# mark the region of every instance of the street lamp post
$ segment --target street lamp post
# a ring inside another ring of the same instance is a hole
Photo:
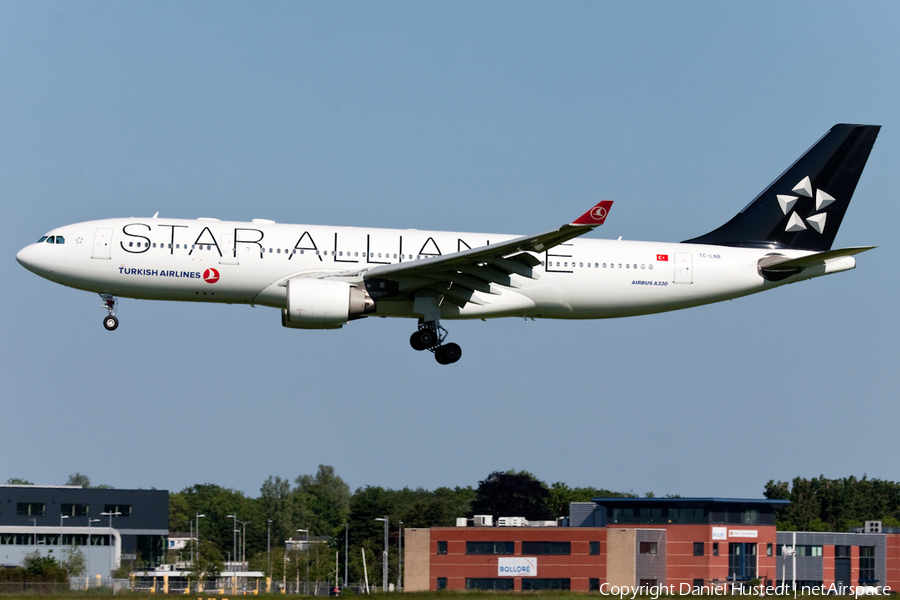
[[[196,528],[195,532],[196,538],[196,553],[195,553],[198,564],[201,562],[201,558],[199,548],[199,518],[205,518],[206,514],[195,513],[196,523]],[[197,583],[198,587],[198,593],[202,592],[202,586],[200,574],[198,568],[198,579]],[[194,567],[193,558],[192,559],[192,567]]]
[[[383,591],[387,593],[388,587],[388,549],[389,527],[389,519],[387,515],[383,518],[376,518],[375,521],[384,521],[384,539],[383,562]]]
[[[252,523],[252,521],[242,522],[238,521],[242,524],[242,533],[241,556],[241,567],[243,571],[244,567],[244,563],[246,562],[246,525]]]
[[[236,512],[231,515],[227,515],[226,518],[233,518],[233,548],[232,557],[237,557],[237,516]]]
[[[345,587],[347,586],[348,572],[348,564],[349,560],[348,549],[348,544],[349,524],[345,521],[345,562],[344,577],[343,586]]]
[[[308,591],[309,569],[309,529],[297,529],[296,532],[304,532],[306,535],[306,545],[305,549],[306,559],[306,578],[304,588],[305,595]],[[297,592],[299,593],[299,588]]]
[[[267,576],[270,580],[272,576],[271,546],[271,526],[272,520],[268,518],[267,537],[267,565],[268,567]],[[269,587],[267,583],[267,592],[269,591]]]
[[[60,549],[60,553],[62,553],[63,539],[63,520],[69,518],[69,517],[70,516],[61,514],[60,519],[60,536],[59,541]]]
[[[99,522],[101,519],[90,519],[90,516],[88,519],[88,531],[87,544],[88,548],[87,553],[87,567],[88,577],[92,576],[91,575],[91,547],[92,543],[91,526],[92,522]]]
[[[115,551],[113,542],[112,525],[112,519],[115,515],[115,517],[120,516],[122,513],[118,511],[112,511],[108,512],[103,512],[99,514],[102,516],[109,516],[109,543],[111,548],[110,553],[110,580],[112,580],[114,567],[114,557]]]
[[[402,591],[403,585],[403,547],[402,543],[403,539],[403,527],[402,529],[403,522],[401,519],[399,522],[398,557],[398,583],[397,585],[398,591]]]
[[[37,517],[29,518],[34,524],[33,544],[34,544],[36,548],[38,544],[37,535]]]

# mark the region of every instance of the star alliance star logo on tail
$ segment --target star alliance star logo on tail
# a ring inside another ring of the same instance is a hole
[[[776,198],[782,211],[786,215],[791,214],[785,229],[786,232],[799,232],[807,229],[807,224],[818,233],[823,233],[825,225],[827,214],[821,213],[810,216],[805,221],[795,212],[791,213],[800,196],[815,198],[815,211],[820,211],[836,201],[835,197],[820,189],[816,189],[814,194],[809,176],[805,176],[792,190],[796,195],[777,195]]]

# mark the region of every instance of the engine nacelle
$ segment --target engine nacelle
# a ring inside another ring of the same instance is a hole
[[[375,311],[375,302],[368,293],[347,282],[341,281],[298,277],[288,280],[286,284],[287,308],[282,310],[282,324],[286,327],[308,329],[332,329],[339,328],[350,320],[364,316]]]

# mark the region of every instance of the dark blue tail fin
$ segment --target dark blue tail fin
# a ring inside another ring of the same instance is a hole
[[[745,247],[776,248],[828,251],[831,247],[881,126],[839,124],[834,127],[776,180],[730,221],[712,232],[685,242],[690,243]]]

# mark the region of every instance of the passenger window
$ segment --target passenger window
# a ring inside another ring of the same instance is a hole
[[[64,237],[62,236],[56,236],[56,244],[64,244],[65,242]]]
[[[579,263],[579,267],[583,267],[583,263]]]
[[[653,265],[651,263],[649,266],[649,270],[652,270],[653,269]]]
[[[618,268],[622,268],[622,264],[620,262],[618,265]]]
[[[281,249],[279,249],[281,248],[277,249],[277,253],[279,254],[281,253]]]
[[[602,268],[605,268],[603,269],[607,268],[607,264],[606,263],[602,263]]]
[[[625,265],[626,269],[630,268],[630,266],[631,265],[627,264]]]

